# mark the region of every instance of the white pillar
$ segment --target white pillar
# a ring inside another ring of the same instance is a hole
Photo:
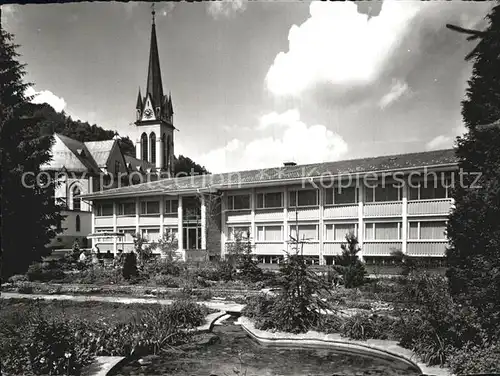
[[[250,218],[251,224],[251,238],[252,248],[256,253],[256,243],[257,235],[258,235],[256,226],[255,221],[255,217],[256,197],[255,190],[256,189],[252,188],[250,196],[251,212]],[[227,232],[227,226],[225,229],[226,229]]]
[[[282,191],[284,195],[283,202],[283,238],[283,243],[284,249],[288,252],[290,251],[288,245],[289,235],[290,233],[288,223],[288,205],[289,207],[288,200],[289,196],[288,187],[284,187],[283,191]]]
[[[323,255],[324,249],[323,251],[324,245],[324,221],[323,217],[324,213],[324,190],[321,186],[318,189],[319,198],[318,196],[319,205],[319,229],[318,233],[319,241],[319,249],[320,265],[325,265],[324,254]]]
[[[139,218],[140,208],[140,204],[139,197],[136,197],[135,200],[136,211],[135,220],[135,231],[137,235],[139,232],[139,224],[140,216]]]
[[[183,260],[184,260],[185,262],[186,258],[185,252],[183,248],[183,212],[182,207],[183,201],[182,196],[179,196],[178,203],[178,250],[181,255]]]
[[[160,196],[160,239],[163,239],[165,231],[164,228],[164,222],[165,204],[165,198],[164,196]],[[160,256],[164,256],[163,254]]]
[[[401,227],[402,225],[401,232],[402,246],[402,250],[403,254],[407,254],[407,242],[408,234],[407,236],[408,226],[408,208],[407,187],[405,183],[401,189],[402,191],[402,220]]]
[[[117,231],[117,202],[115,201],[113,201],[113,232],[116,233]],[[113,252],[115,256],[117,253],[117,238],[118,237],[114,236],[113,241]]]
[[[94,201],[92,201],[91,212],[91,233],[94,234],[95,232],[95,208]],[[93,248],[94,247],[96,243],[96,239],[93,237],[92,236],[91,243],[91,248]]]
[[[140,160],[142,160],[141,140],[140,138],[140,136],[138,140],[137,139],[135,144],[136,148],[135,147],[136,154],[136,158]]]
[[[202,250],[206,250],[207,238],[207,226],[206,205],[206,200],[204,195],[202,193],[201,198],[201,248]]]
[[[226,217],[226,206],[227,196],[225,192],[223,192],[221,196],[221,235],[220,240],[221,244],[220,255],[221,259],[225,259],[226,241],[226,234],[227,230]],[[250,229],[251,234],[250,234],[252,237],[253,231],[254,230]],[[252,198],[249,199],[252,200]]]
[[[364,194],[364,190],[365,188],[363,183],[360,183],[358,189],[358,240],[361,250],[358,254],[359,259],[363,262],[363,256],[364,250],[363,252],[364,236],[364,220],[363,216]]]

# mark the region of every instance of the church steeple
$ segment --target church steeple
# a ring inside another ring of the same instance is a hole
[[[161,107],[163,96],[163,89],[160,66],[156,33],[155,20],[155,12],[153,7],[152,14],[152,24],[150,46],[150,51],[148,73],[146,95],[151,97],[153,107],[156,111],[157,108]],[[161,114],[157,114],[158,117]]]

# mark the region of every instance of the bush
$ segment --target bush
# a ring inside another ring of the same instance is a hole
[[[380,315],[361,313],[359,313],[345,319],[341,328],[341,334],[342,336],[357,340],[376,339],[387,339],[392,337],[392,333],[395,322],[395,320],[386,316]]]
[[[165,320],[170,321],[177,326],[183,328],[193,328],[202,325],[205,321],[205,317],[208,313],[208,309],[204,306],[193,301],[185,299],[187,300],[175,300],[172,304],[165,306],[162,314],[165,318]]]
[[[9,276],[8,282],[15,284],[15,283],[24,282],[28,281],[28,277],[25,275],[21,274],[17,274],[10,277]]]
[[[178,288],[179,284],[178,280],[170,275],[169,275],[160,274],[153,277],[153,281],[155,285],[168,287],[174,288]]]
[[[134,252],[129,252],[131,253],[127,253],[125,259],[123,267],[122,272],[123,277],[127,280],[129,280],[138,276],[137,262],[137,258]]]
[[[342,275],[345,287],[348,288],[357,287],[364,284],[366,275],[366,271],[363,263],[359,259],[357,255],[360,250],[357,237],[352,233],[346,234],[346,244],[341,244],[342,254],[334,257],[335,263],[335,269]]]
[[[339,333],[341,332],[344,321],[342,318],[336,315],[323,315],[319,321],[314,329],[315,330],[324,333],[328,334],[335,333]]]
[[[29,281],[34,281],[47,282],[56,280],[60,280],[64,279],[65,275],[63,271],[57,268],[51,267],[53,265],[47,264],[43,265],[40,263],[35,263],[30,265],[26,274]]]
[[[450,356],[449,365],[454,374],[480,374],[500,373],[500,344],[497,343],[493,345],[484,347],[476,346],[468,346],[462,349],[454,351]]]

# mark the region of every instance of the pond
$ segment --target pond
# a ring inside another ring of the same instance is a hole
[[[154,375],[199,376],[303,376],[309,375],[322,376],[416,376],[420,374],[419,370],[413,369],[405,362],[390,361],[372,357],[348,354],[326,349],[263,347],[250,338],[239,325],[234,325],[234,321],[230,320],[219,326],[215,326],[212,334],[206,334],[201,337],[199,343],[182,352],[170,352],[157,357],[149,357],[147,364],[142,365],[135,361],[124,365],[116,374],[124,376]]]

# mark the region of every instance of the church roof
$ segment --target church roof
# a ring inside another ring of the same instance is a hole
[[[105,168],[113,147],[116,141],[114,140],[106,140],[104,141],[89,141],[85,142],[85,146],[86,146],[96,162],[99,168]]]
[[[88,149],[85,144],[81,142],[60,134],[55,133],[54,136],[55,142],[51,148],[52,156],[51,161],[42,166],[42,170],[57,171],[64,169],[69,171],[99,173],[99,168],[92,154]]]
[[[367,174],[376,172],[389,171],[395,172],[428,167],[454,167],[458,163],[453,149],[433,151],[384,156],[292,166],[287,166],[235,172],[162,179],[155,181],[89,194],[84,197],[91,199],[108,198],[116,196],[128,196],[154,194],[164,194],[180,192],[194,192],[198,190],[215,189],[232,189],[259,186],[283,185],[285,183],[298,183],[314,178],[318,179],[344,176],[350,174]]]
[[[149,171],[153,171],[155,170],[155,166],[151,163],[128,155],[124,155],[125,162],[130,172],[138,171],[139,172],[145,173]]]

